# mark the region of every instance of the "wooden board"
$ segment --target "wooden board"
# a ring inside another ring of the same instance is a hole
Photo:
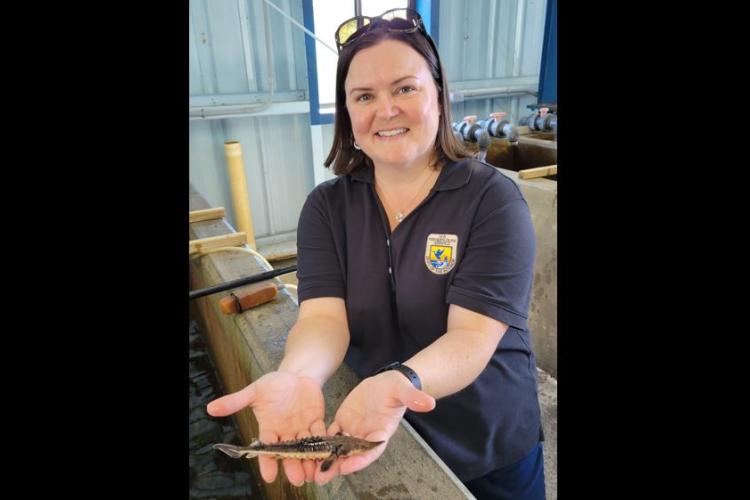
[[[217,207],[213,208],[191,211],[189,213],[189,223],[199,222],[205,220],[220,219],[224,217],[225,215],[224,207]]]
[[[519,135],[519,143],[531,144],[550,149],[557,149],[557,141],[551,140],[540,139],[532,137],[528,135]]]
[[[524,179],[529,179],[549,176],[557,174],[557,165],[549,165],[547,166],[538,167],[527,169],[521,170],[518,172],[519,178]]]
[[[240,232],[238,233],[232,233],[197,239],[193,239],[189,241],[189,253],[191,254],[214,248],[217,248],[227,246],[241,246],[247,243],[246,233]]]
[[[258,250],[270,263],[286,260],[293,259],[297,257],[296,237],[295,239],[290,239],[269,244],[258,244]]]

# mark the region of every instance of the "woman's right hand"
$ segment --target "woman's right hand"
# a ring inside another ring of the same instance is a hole
[[[247,407],[251,407],[259,425],[259,440],[265,443],[270,443],[306,437],[313,435],[326,436],[324,420],[325,405],[321,387],[314,379],[285,372],[275,371],[266,374],[240,391],[219,398],[207,404],[207,411],[210,415],[219,417],[233,414]],[[306,481],[313,481],[316,463],[311,460],[283,459],[284,470],[289,482],[296,486],[300,486]],[[259,455],[259,466],[262,477],[267,482],[273,482],[278,472],[277,460]]]

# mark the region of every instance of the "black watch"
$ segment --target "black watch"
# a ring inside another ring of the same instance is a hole
[[[398,362],[394,362],[382,367],[375,372],[375,376],[376,375],[385,371],[391,370],[395,370],[400,372],[406,376],[410,380],[414,387],[421,391],[422,387],[421,382],[419,377],[415,371],[409,367]]]

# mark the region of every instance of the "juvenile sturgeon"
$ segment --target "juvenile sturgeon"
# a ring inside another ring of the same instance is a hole
[[[214,444],[213,448],[221,451],[233,458],[252,458],[263,455],[278,459],[290,458],[301,459],[324,459],[321,468],[321,472],[327,472],[337,457],[346,457],[361,454],[370,450],[385,442],[383,441],[373,442],[339,433],[334,436],[316,436],[275,443],[265,444],[256,439],[248,446],[238,446],[224,443]]]

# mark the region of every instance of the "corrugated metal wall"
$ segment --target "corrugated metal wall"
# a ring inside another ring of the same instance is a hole
[[[223,145],[226,140],[238,140],[242,147],[256,239],[296,230],[297,218],[305,198],[314,185],[313,181],[309,123],[308,114],[286,114],[213,120],[191,120],[189,133],[190,181],[212,206],[225,206],[230,223],[235,224]],[[193,105],[262,101],[268,89],[268,81],[263,4],[261,0],[190,0],[189,83],[190,98]],[[274,102],[307,97],[307,82],[304,34],[271,8],[267,8],[273,57],[275,91]],[[275,4],[302,24],[302,4],[300,0],[274,0]]]
[[[500,87],[518,81],[523,77],[535,77],[537,82],[540,70],[546,4],[546,0],[451,0],[440,2],[439,29],[439,50],[452,91],[463,87]],[[479,115],[480,119],[495,111],[505,111],[511,123],[517,123],[521,117],[532,114],[526,106],[536,102],[536,97],[531,95],[485,99],[472,99],[452,104],[453,120],[457,121],[467,115]]]
[[[312,146],[308,113],[298,113],[210,120],[190,120],[190,181],[212,205],[226,207],[229,221],[234,224],[223,146],[225,140],[238,140],[242,146],[251,201],[256,238],[264,241],[293,235],[300,210],[307,194],[314,187]],[[439,14],[439,49],[453,90],[471,87],[496,87],[519,81],[537,81],[541,58],[546,0],[442,0]],[[265,37],[262,0],[190,0],[189,83],[191,105],[263,101],[268,88]],[[272,8],[268,8],[272,41],[275,90],[274,102],[307,100],[307,82],[304,34]],[[484,119],[491,111],[507,111],[513,123],[531,112],[525,107],[537,101],[532,95],[487,99],[472,99],[452,104],[453,121],[473,113]],[[302,0],[272,0],[275,4],[303,25]],[[324,125],[322,131],[324,156],[328,153],[332,141],[333,125]],[[335,13],[335,3],[331,0],[331,11]]]

